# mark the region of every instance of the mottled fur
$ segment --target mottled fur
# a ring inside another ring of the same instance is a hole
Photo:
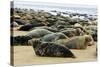
[[[66,47],[65,46],[54,43],[50,42],[43,42],[43,44],[40,40],[36,40],[32,41],[34,40],[29,40],[29,42],[28,43],[33,45],[34,51],[35,49],[35,54],[39,56],[43,56],[54,57],[68,57],[75,58],[74,54]]]

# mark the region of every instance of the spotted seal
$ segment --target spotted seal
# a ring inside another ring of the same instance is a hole
[[[75,58],[74,54],[66,47],[55,43],[47,42],[42,42],[39,40],[29,40],[28,43],[29,44],[33,45],[33,49],[34,49],[36,55],[39,56],[53,57],[66,57]]]

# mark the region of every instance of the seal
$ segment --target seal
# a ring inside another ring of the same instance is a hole
[[[69,29],[61,31],[63,33],[67,36],[70,37],[72,37],[76,35],[76,30],[71,28],[72,29]]]
[[[17,22],[12,22],[11,25],[11,27],[18,27],[19,26]]]
[[[45,29],[35,29],[29,32],[29,33],[24,36],[27,36],[33,38],[39,38],[45,36],[45,35],[53,33],[54,32],[49,31]]]
[[[13,20],[19,24],[19,25],[23,25],[26,24],[25,20],[19,19],[15,19]]]
[[[68,38],[65,34],[58,32],[60,33],[56,33],[48,34],[41,38],[41,40],[47,42],[51,42],[61,39],[68,39]]]
[[[86,49],[88,45],[89,46],[94,45],[94,43],[93,38],[89,35],[84,35],[82,36],[77,36],[70,38],[67,42],[66,40],[65,46],[69,48],[70,49]]]
[[[96,40],[97,42],[97,33],[98,29],[97,31],[97,26],[89,26],[85,28],[87,29],[86,30],[89,32],[90,36],[91,34],[92,36],[95,42]]]
[[[32,24],[26,24],[22,26],[17,30],[24,31],[28,31],[34,27]]]
[[[11,45],[20,45],[18,44],[23,45],[27,45],[28,44],[28,40],[33,39],[27,36],[14,36],[16,37],[11,36]]]
[[[29,40],[28,43],[29,44],[33,45],[33,49],[34,49],[36,55],[39,56],[53,57],[64,57],[75,58],[74,54],[66,47],[65,46],[54,43],[50,42],[41,42],[40,40],[36,40],[32,41],[34,40]]]
[[[45,35],[53,33],[49,31],[44,29],[36,29],[31,31],[27,34],[22,36],[18,36],[12,37],[13,39],[13,43],[15,44],[19,44],[23,45],[26,44],[27,45],[28,40],[32,39],[33,38],[39,38],[44,36]]]

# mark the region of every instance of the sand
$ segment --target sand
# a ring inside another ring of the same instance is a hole
[[[88,46],[87,49],[81,50],[77,50],[73,49],[73,51],[71,48],[71,51],[75,54],[76,58],[75,59],[73,58],[67,58],[53,57],[44,57],[36,56],[34,51],[32,47],[33,46],[14,46],[14,55],[13,53],[14,58],[13,56],[14,62],[14,66],[17,66],[22,65],[20,66],[26,65],[30,65],[45,64],[51,64],[66,63],[79,62],[92,61],[96,61],[97,60],[96,53],[96,45],[92,45],[94,46]],[[14,36],[23,35],[27,34],[29,32],[19,31],[15,30],[14,32]]]
[[[25,65],[40,64],[47,64],[62,63],[76,62],[89,61],[96,61],[95,51],[95,47],[96,47],[94,44],[93,46],[86,48],[88,49],[82,50],[74,50],[76,49],[72,50],[71,51],[75,54],[76,58],[75,59],[73,58],[67,58],[53,57],[44,57],[36,56],[34,51],[32,47],[33,46],[14,46],[14,64],[15,66],[18,65],[16,66],[21,65]]]

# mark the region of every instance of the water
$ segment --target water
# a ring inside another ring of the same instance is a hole
[[[95,15],[97,15],[97,6],[93,5],[79,5],[75,4],[77,5],[73,4],[63,4],[51,3],[37,2],[25,2],[19,1],[21,2],[17,1],[14,1],[14,7],[17,8],[15,7],[20,8],[25,8],[29,9],[42,10],[49,11],[54,10],[64,12],[78,13],[84,14]]]

